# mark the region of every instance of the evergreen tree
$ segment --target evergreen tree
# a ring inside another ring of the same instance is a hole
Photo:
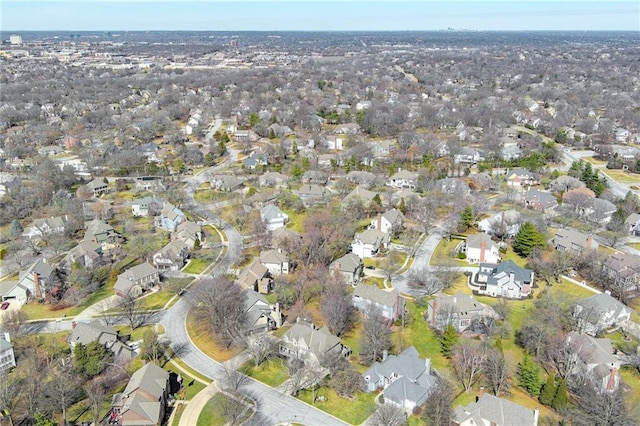
[[[406,214],[406,207],[404,197],[402,197],[399,202],[397,208],[402,214]]]
[[[454,327],[451,323],[448,323],[440,337],[441,351],[443,355],[447,358],[451,358],[453,354],[452,351],[453,347],[457,344],[458,340],[458,336],[456,331]]]
[[[536,227],[530,222],[525,222],[521,227],[514,239],[513,248],[516,253],[523,257],[526,257],[531,254],[536,247],[545,248],[546,242],[544,235],[538,231]]]
[[[84,367],[87,361],[87,357],[86,348],[84,344],[78,343],[74,349],[74,366],[79,373],[84,373]]]
[[[543,386],[540,394],[539,399],[540,403],[547,405],[551,405],[556,393],[555,376],[554,372],[548,375],[547,380]]]
[[[566,383],[564,379],[560,379],[557,387],[555,395],[551,403],[551,405],[554,409],[558,411],[563,409],[567,407],[569,398],[568,391]]]
[[[518,384],[527,390],[530,395],[535,396],[539,395],[542,382],[540,376],[540,369],[526,352],[523,361],[518,364],[517,374],[518,378]]]
[[[472,227],[474,223],[474,215],[471,206],[467,205],[461,214],[459,223],[462,230],[465,231]]]
[[[382,201],[380,196],[381,195],[377,194],[373,197],[372,202],[379,206],[383,205],[382,204]]]
[[[20,238],[24,230],[20,224],[17,220],[18,219],[13,219],[10,230],[10,238],[15,239]]]

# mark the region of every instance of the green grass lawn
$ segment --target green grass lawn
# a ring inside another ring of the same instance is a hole
[[[466,264],[466,261],[462,260],[456,259],[452,255],[455,249],[459,244],[464,241],[457,239],[446,240],[448,239],[442,239],[436,248],[431,258],[430,264],[436,266],[456,264]]]
[[[211,383],[211,379],[201,374],[186,364],[178,357],[173,357],[163,368],[170,369],[167,367],[173,363],[177,364],[180,368],[184,370],[193,378],[197,378],[207,383]],[[177,372],[177,367],[175,367]]]
[[[525,267],[527,262],[527,259],[520,256],[514,252],[511,246],[508,246],[507,249],[506,253],[501,253],[502,261],[512,260],[515,264],[521,267]]]
[[[637,243],[628,243],[627,245],[631,247],[637,249],[635,250],[640,250],[640,242],[635,242]]]
[[[198,418],[197,426],[224,426],[227,422],[223,414],[222,405],[226,403],[232,403],[229,397],[222,393],[218,392],[206,403]]]
[[[232,199],[238,196],[234,193],[221,192],[215,191],[209,188],[199,189],[194,193],[194,198],[198,203],[203,204],[210,204],[224,201]]]
[[[261,364],[256,368],[251,360],[242,366],[241,371],[247,375],[255,379],[272,387],[276,387],[285,382],[288,378],[288,370],[282,359],[278,358],[271,358]]]
[[[224,348],[217,344],[217,343],[205,326],[205,325],[197,321],[194,315],[190,312],[187,316],[187,331],[192,341],[202,352],[219,362],[223,362],[232,358],[241,351],[237,348]]]
[[[149,325],[142,326],[132,330],[131,330],[129,326],[125,325],[117,326],[113,327],[123,335],[130,335],[130,341],[135,341],[142,340],[146,332],[151,329],[155,329],[154,323]]]
[[[216,227],[215,227],[211,225],[207,225],[203,227],[203,230],[206,236],[206,241],[210,243],[210,244],[222,242],[221,234]]]
[[[289,221],[286,226],[289,229],[299,233],[304,233],[304,220],[306,216],[305,212],[301,213],[298,213],[292,210],[288,209],[282,209],[289,217]]]
[[[192,258],[186,266],[182,270],[182,272],[193,274],[200,274],[205,268],[211,264],[211,260],[204,258]]]
[[[369,394],[359,391],[355,395],[355,400],[346,399],[339,396],[330,387],[322,386],[316,393],[316,400],[319,395],[326,397],[326,401],[317,401],[312,404],[312,391],[303,390],[298,396],[299,399],[349,423],[353,425],[358,425],[365,421],[375,410],[374,394]]]
[[[167,303],[175,294],[167,290],[162,290],[157,292],[156,292],[149,295],[140,299],[139,303],[140,309],[149,310],[162,309]]]
[[[206,386],[192,377],[186,374],[176,367],[170,363],[166,363],[162,368],[168,371],[175,373],[182,377],[182,382],[183,388],[178,392],[177,399],[183,399],[189,401],[198,393],[203,390]]]
[[[613,179],[619,182],[624,183],[631,183],[636,184],[640,183],[640,174],[630,173],[624,172],[620,170],[611,170],[607,169],[602,171]]]

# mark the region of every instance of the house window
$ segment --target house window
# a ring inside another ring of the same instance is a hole
[[[364,381],[368,383],[370,380],[370,376],[366,375],[368,376],[365,376]]]

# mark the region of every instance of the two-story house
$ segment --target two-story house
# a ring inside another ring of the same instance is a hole
[[[45,259],[39,259],[33,263],[26,269],[19,272],[18,280],[4,281],[0,284],[0,294],[2,301],[11,300],[15,300],[21,303],[25,303],[31,298],[42,299],[53,289],[55,282],[55,268],[48,264]]]
[[[506,179],[507,185],[512,187],[519,188],[527,186],[538,185],[540,182],[540,178],[537,174],[525,169],[520,168],[516,168],[506,173]]]
[[[519,299],[527,297],[531,294],[534,283],[534,271],[520,267],[510,260],[497,264],[481,263],[475,278],[476,282],[481,284],[477,293],[494,297],[501,297]]]
[[[351,353],[350,348],[342,344],[340,339],[330,333],[327,327],[317,328],[314,324],[303,321],[299,321],[283,335],[280,345],[279,352],[283,357],[300,359],[311,364],[319,364],[320,360],[329,352],[340,354],[346,357]]]
[[[22,236],[29,239],[40,238],[44,236],[55,234],[64,234],[66,225],[68,218],[65,214],[65,216],[60,216],[47,218],[35,219],[32,224],[25,229]]]
[[[102,246],[96,242],[83,240],[79,242],[79,244],[70,250],[68,252],[63,261],[66,268],[69,269],[76,263],[86,268],[90,269],[95,268],[104,264],[106,260],[103,256]]]
[[[574,318],[576,319],[579,330],[590,335],[594,336],[609,328],[622,325],[631,319],[631,309],[620,302],[607,293],[602,293],[577,301],[574,307]]]
[[[270,304],[262,294],[252,290],[246,290],[244,297],[244,305],[246,314],[245,329],[245,333],[250,334],[269,331],[281,328],[284,318],[278,303]]]
[[[274,276],[278,275],[289,274],[290,267],[289,262],[289,258],[287,254],[281,249],[275,249],[261,252],[259,257],[260,261],[268,270],[270,274]]]
[[[298,189],[297,194],[301,200],[306,206],[325,203],[331,195],[331,193],[328,188],[315,184],[304,184]]]
[[[135,297],[139,296],[145,291],[149,289],[159,281],[159,271],[149,263],[146,262],[128,269],[119,275],[114,286],[115,294],[122,297],[129,295]]]
[[[122,243],[124,240],[122,236],[110,225],[98,219],[87,221],[84,224],[85,233],[84,237],[84,241],[91,241],[100,245],[104,251],[108,251]]]
[[[499,319],[499,316],[491,306],[482,303],[477,300],[471,295],[465,295],[459,292],[454,295],[438,294],[435,299],[429,302],[426,319],[430,326],[437,331],[443,331],[449,323],[460,333],[468,332],[475,333],[481,333],[485,332],[487,327],[490,322]]]
[[[422,405],[426,399],[436,388],[437,378],[431,372],[431,359],[420,359],[418,352],[414,346],[410,346],[396,356],[392,355],[386,356],[381,362],[377,362],[370,366],[362,375],[365,392],[373,392],[381,388],[385,403],[390,403],[404,410],[411,410],[415,407]]]
[[[402,227],[404,220],[404,215],[398,210],[394,208],[385,212],[384,214],[378,214],[378,216],[371,221],[371,228],[373,228],[390,235],[394,235],[398,233]]]
[[[501,258],[498,244],[493,241],[490,235],[482,233],[468,235],[465,247],[466,258],[468,263],[496,263],[500,262]]]
[[[580,334],[576,332],[571,332],[567,338],[567,342],[569,349],[575,363],[572,374],[580,374],[585,376],[590,379],[595,389],[601,392],[614,392],[618,387],[620,379],[619,371],[621,364],[620,360],[614,355],[614,350],[610,339],[598,339],[585,334]]]
[[[539,409],[530,409],[508,400],[488,394],[484,393],[476,401],[470,403],[465,406],[457,406],[454,410],[451,419],[451,426],[537,426],[539,419]]]
[[[172,239],[181,241],[183,243],[189,248],[195,247],[197,243],[204,243],[204,234],[201,225],[191,221],[185,220],[177,226],[174,234],[172,235]]]
[[[108,183],[105,182],[104,179],[96,178],[87,184],[86,187],[92,193],[94,197],[98,197],[108,192]]]
[[[418,175],[416,172],[412,172],[407,170],[400,170],[386,180],[386,186],[394,188],[402,188],[415,189],[417,185]]]
[[[239,284],[248,289],[256,291],[263,294],[267,294],[272,290],[273,284],[269,270],[266,266],[261,263],[259,259],[254,259],[252,263],[240,273],[237,280]]]
[[[619,285],[630,291],[636,290],[640,284],[640,256],[623,253],[614,253],[605,258],[602,263],[603,272],[613,279]]]
[[[576,230],[566,228],[564,229],[558,229],[553,239],[553,243],[558,251],[563,251],[575,254],[586,254],[598,249],[599,245],[590,234],[586,234]]]
[[[211,188],[217,191],[224,192],[232,192],[237,190],[243,187],[244,183],[241,179],[233,175],[214,175],[211,179],[210,184]]]
[[[364,265],[361,257],[353,253],[348,253],[330,264],[330,274],[341,274],[347,284],[354,284],[360,281],[360,277],[363,271]]]
[[[352,305],[365,314],[372,309],[376,310],[385,318],[394,322],[400,318],[405,313],[405,300],[399,293],[397,289],[385,290],[381,289],[374,285],[373,286],[360,283],[355,287],[352,297]]]
[[[148,363],[133,373],[126,387],[122,393],[113,396],[111,410],[109,417],[109,424],[132,426],[154,426],[163,424],[170,392],[170,373],[152,363]]]
[[[184,212],[179,208],[172,204],[173,203],[166,202],[161,210],[159,215],[154,218],[155,226],[171,232],[175,231],[179,224],[183,223],[186,219]]]
[[[268,204],[260,210],[260,216],[262,221],[265,225],[268,231],[272,231],[276,229],[284,227],[289,220],[289,216],[276,206],[272,204]]]
[[[356,233],[353,241],[351,244],[352,252],[362,258],[370,258],[376,256],[379,252],[381,248],[387,248],[390,241],[390,236],[387,234],[377,229],[368,229],[360,233]]]
[[[104,346],[114,354],[114,358],[123,361],[128,361],[135,357],[133,350],[126,344],[130,336],[123,336],[111,326],[102,324],[101,320],[95,320],[88,323],[81,322],[72,324],[73,328],[71,333],[68,338],[68,342],[71,348],[72,353],[74,353],[75,347],[80,344],[86,346],[91,343],[96,342]]]
[[[140,217],[155,216],[159,214],[162,210],[164,206],[164,201],[160,199],[153,197],[146,197],[132,201],[131,206],[132,215],[135,217]]]
[[[168,271],[177,271],[183,268],[189,255],[189,251],[186,244],[179,240],[173,240],[167,244],[152,256],[153,265],[161,272]]]

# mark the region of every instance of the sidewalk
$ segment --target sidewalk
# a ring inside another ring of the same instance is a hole
[[[89,319],[98,316],[106,311],[115,307],[120,303],[121,299],[120,296],[112,295],[90,306],[75,316],[74,320],[80,320]]]
[[[213,381],[204,389],[197,394],[187,403],[186,403],[179,420],[179,426],[191,426],[196,425],[199,415],[206,404],[219,390]]]

